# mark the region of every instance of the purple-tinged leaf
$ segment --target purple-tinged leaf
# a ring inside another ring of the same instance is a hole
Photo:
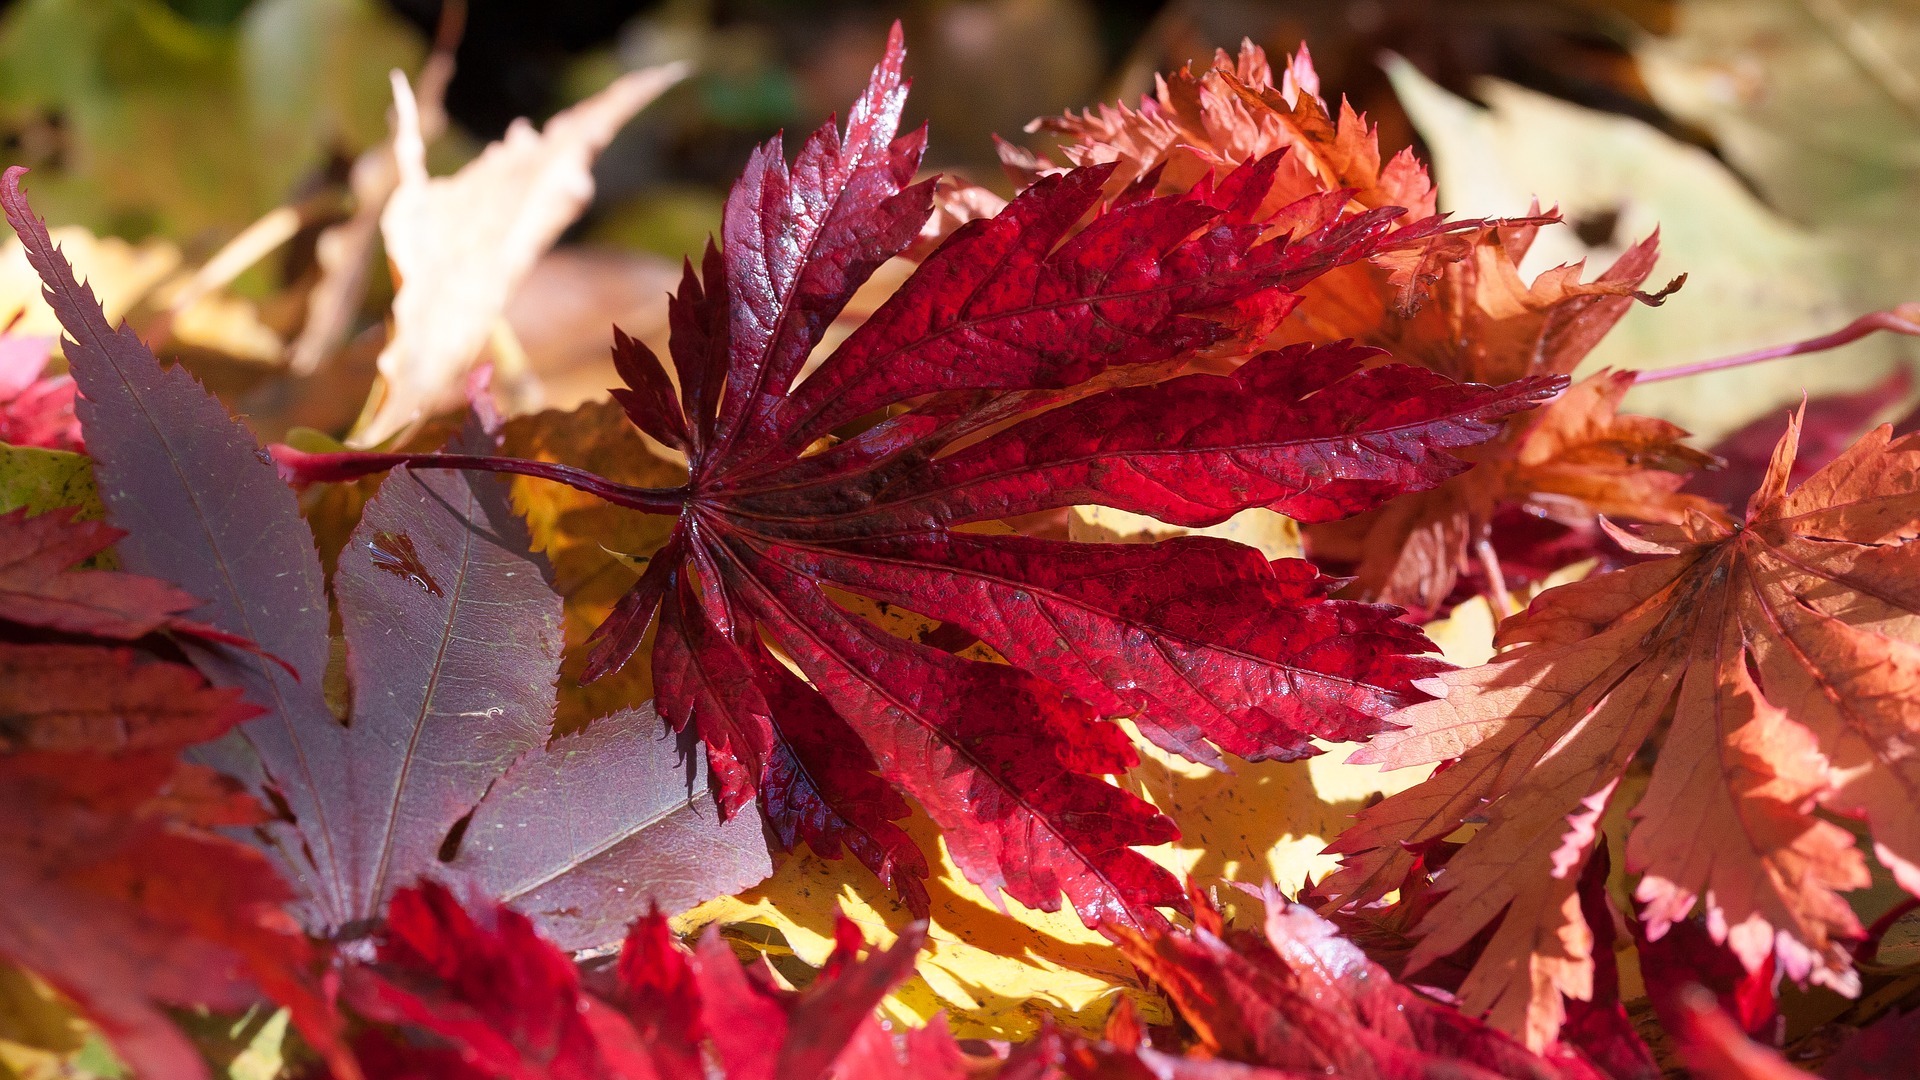
[[[170,582],[205,602],[194,617],[252,642],[287,666],[235,649],[191,647],[195,661],[216,685],[236,687],[269,711],[202,753],[207,760],[264,793],[270,788],[302,822],[306,851],[289,841],[276,852],[285,870],[304,886],[322,921],[336,925],[344,919],[343,875],[322,790],[346,771],[337,728],[320,692],[327,659],[328,613],[318,558],[294,498],[249,434],[184,368],[163,369],[130,328],[111,328],[90,288],[80,283],[19,189],[20,166],[0,179],[0,203],[44,284],[46,298],[67,331],[66,357],[83,396],[78,411],[109,520],[129,534],[117,548],[127,570]]]
[[[307,898],[311,929],[328,933],[379,915],[396,889],[429,870],[449,833],[511,765],[539,748],[550,728],[559,663],[561,606],[496,480],[480,474],[405,472],[386,479],[342,555],[335,580],[353,690],[351,725],[338,723],[320,695],[328,654],[328,611],[311,537],[272,461],[184,370],[165,370],[129,330],[111,331],[90,291],[76,282],[8,173],[0,200],[49,288],[47,295],[74,339],[67,352],[85,395],[80,412],[110,515],[131,534],[119,545],[124,562],[210,600],[195,613],[220,630],[252,638],[289,665],[287,671],[254,654],[186,643],[214,683],[239,687],[269,711],[205,754],[284,807],[286,818],[266,824],[269,847]],[[713,838],[691,827],[693,799],[665,768],[627,752],[597,765],[568,797],[571,817],[541,816],[581,838],[588,822],[629,824],[624,843],[610,850],[553,847],[581,865],[551,888],[608,888],[591,910],[615,929],[643,909],[646,897],[590,876],[637,872],[619,860],[648,857],[633,807],[665,809],[658,792],[680,803],[679,819],[649,836]],[[697,861],[684,861],[661,900],[683,907],[764,877],[766,856],[758,822],[747,819],[725,836],[738,857],[716,863],[710,876]],[[543,855],[494,843],[497,860]],[[496,805],[533,796],[509,783]],[[539,844],[554,839],[518,830],[513,842]]]
[[[561,603],[546,582],[543,562],[529,553],[524,526],[507,505],[503,484],[484,474],[402,472],[390,475],[370,502],[340,559],[335,578],[353,696],[349,728],[343,734],[348,769],[325,790],[348,878],[343,883],[350,919],[375,918],[396,890],[432,867],[442,841],[512,763],[545,740],[550,727],[560,654]]]
[[[471,874],[486,891],[526,914],[564,948],[577,949],[618,942],[627,924],[655,902],[664,913],[677,913],[714,896],[738,892],[765,878],[772,870],[760,821],[755,815],[737,815],[722,824],[706,794],[704,754],[697,749],[685,760],[649,706],[594,721],[587,729],[531,752],[503,775],[473,814],[452,867]]]

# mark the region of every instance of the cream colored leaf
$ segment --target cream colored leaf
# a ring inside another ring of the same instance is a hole
[[[556,115],[540,132],[522,119],[471,163],[447,178],[427,176],[419,115],[405,76],[393,75],[397,123],[394,144],[399,183],[381,216],[381,233],[400,282],[393,308],[391,336],[377,363],[384,385],[378,403],[351,440],[355,446],[372,446],[404,431],[428,415],[460,404],[465,379],[517,288],[568,225],[583,211],[593,196],[592,162],[632,116],[685,74],[684,65],[670,65],[627,74],[596,95]]]
[[[310,375],[344,343],[364,294],[383,211],[400,181],[394,141],[400,136],[396,116],[393,131],[386,140],[359,155],[349,172],[348,185],[356,206],[349,218],[324,230],[316,240],[315,257],[321,275],[308,297],[305,321],[288,354],[289,369],[293,375]],[[443,96],[455,70],[452,47],[442,42],[425,61],[418,77],[415,99],[419,139],[423,147],[437,139],[447,124]]]
[[[1910,249],[1915,232],[1911,207],[1920,187],[1920,8],[1906,0],[1680,0],[1671,33],[1643,38],[1635,47],[1636,60],[1655,99],[1666,111],[1708,129],[1725,158],[1750,178],[1775,206],[1818,227],[1851,226],[1875,230],[1858,236],[1869,274],[1885,274],[1883,255],[1898,257],[1897,247]]]
[[[170,242],[153,238],[136,245],[115,237],[98,238],[82,227],[65,227],[52,230],[52,238],[94,292],[110,321],[117,322],[177,271],[182,263],[181,251]],[[22,321],[12,329],[13,333],[59,337],[62,332],[59,320],[43,300],[40,278],[28,263],[20,240],[10,236],[0,248],[0,321],[11,319],[14,312],[24,310]]]

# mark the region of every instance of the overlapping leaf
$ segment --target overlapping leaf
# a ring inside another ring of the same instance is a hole
[[[75,385],[69,376],[44,374],[51,357],[52,341],[44,336],[7,334],[0,337],[0,443],[71,451],[83,449],[80,429],[74,413]]]
[[[1423,920],[1409,971],[1448,954],[1497,919],[1497,929],[1461,991],[1466,1005],[1538,1038],[1556,1027],[1560,996],[1585,997],[1591,957],[1569,914],[1577,872],[1591,851],[1595,827],[1629,762],[1653,740],[1660,746],[1625,852],[1651,938],[1696,908],[1751,971],[1773,956],[1792,977],[1844,986],[1854,979],[1844,941],[1860,929],[1841,892],[1867,884],[1867,864],[1849,832],[1818,815],[1826,811],[1864,820],[1879,859],[1909,891],[1920,890],[1913,772],[1915,640],[1920,633],[1920,597],[1912,596],[1920,445],[1878,430],[1791,491],[1787,483],[1799,434],[1796,416],[1742,522],[1730,525],[1702,516],[1621,539],[1632,551],[1667,557],[1551,590],[1501,629],[1500,643],[1516,647],[1481,668],[1444,675],[1445,697],[1396,714],[1404,726],[1356,754],[1357,759],[1395,765],[1460,758],[1427,782],[1369,809],[1334,846],[1348,861],[1328,886],[1332,895],[1363,902],[1398,884],[1412,856],[1408,845],[1449,834],[1470,818],[1484,822],[1438,879],[1444,895]]]
[[[491,478],[424,474],[392,476],[370,502],[340,558],[334,580],[350,685],[349,724],[335,718],[323,693],[329,612],[311,537],[262,450],[185,371],[162,369],[135,336],[108,330],[104,317],[32,216],[10,174],[6,210],[49,283],[49,298],[69,328],[68,356],[86,397],[81,411],[112,519],[138,530],[120,546],[124,561],[213,598],[196,612],[219,630],[192,656],[217,684],[238,688],[267,712],[203,755],[283,811],[258,831],[303,896],[310,928],[331,934],[377,917],[395,889],[436,868],[456,826],[490,795],[483,820],[515,822],[514,842],[496,836],[466,859],[473,872],[563,888],[594,882],[570,903],[539,910],[576,936],[600,927],[607,943],[655,891],[661,903],[682,907],[756,881],[769,869],[755,828],[721,824],[693,807],[692,777],[676,772],[677,750],[632,717],[609,719],[607,729],[578,737],[608,750],[587,772],[566,766],[574,746],[543,747],[553,716],[560,606],[500,485]],[[689,832],[710,848],[707,862],[648,865],[630,853],[687,844]],[[539,803],[553,769],[579,785],[554,804]],[[270,658],[217,644],[235,634],[259,634]],[[148,603],[168,619],[194,602],[164,590]],[[594,851],[551,842],[554,830],[596,840]],[[137,582],[121,602],[130,604],[154,588]],[[637,796],[620,779],[651,785]]]
[[[803,991],[781,989],[763,964],[743,968],[720,937],[709,931],[691,952],[674,940],[658,916],[636,921],[615,964],[584,979],[516,913],[431,886],[398,894],[376,960],[347,971],[346,999],[371,1025],[356,1046],[370,1076],[527,1077],[599,1076],[615,1080],[825,1080],[958,1080],[969,1077],[1141,1080],[1147,1078],[1457,1077],[1466,1080],[1600,1080],[1605,1075],[1572,1050],[1536,1055],[1512,1038],[1400,985],[1315,915],[1270,893],[1265,934],[1223,930],[1216,915],[1204,909],[1200,928],[1122,934],[1124,951],[1164,988],[1196,1039],[1182,1055],[1161,1028],[1162,1047],[1147,1046],[1139,1021],[1122,1012],[1101,1041],[1044,1029],[1035,1039],[981,1057],[964,1053],[940,1021],[888,1030],[871,1015],[875,1002],[909,972],[921,935],[917,927],[887,949],[867,951],[852,922],[838,923],[834,954]]]
[[[1605,1075],[1575,1051],[1555,1046],[1550,1057],[1537,1056],[1513,1038],[1398,983],[1325,920],[1268,889],[1264,934],[1222,928],[1217,915],[1201,919],[1194,932],[1122,937],[1128,956],[1167,992],[1196,1033],[1198,1047],[1224,1059],[1272,1068],[1284,1076],[1487,1076],[1600,1080]]]
[[[78,1004],[131,1066],[153,1075],[202,1077],[206,1066],[163,1010],[166,1006],[242,1009],[269,993],[289,1006],[315,1046],[331,1047],[331,1021],[317,984],[313,953],[280,906],[289,893],[265,858],[213,830],[256,820],[259,809],[206,770],[177,761],[180,749],[221,735],[256,712],[231,689],[213,689],[190,667],[163,659],[138,643],[195,602],[163,583],[121,572],[70,569],[113,542],[114,530],[58,510],[31,519],[22,512],[0,515],[0,632],[0,842],[0,955],[36,971]]]
[[[1197,73],[1190,68],[1156,78],[1155,94],[1143,98],[1138,108],[1103,104],[1085,112],[1033,121],[1029,131],[1046,131],[1066,140],[1061,152],[1075,165],[1119,162],[1128,181],[1156,169],[1163,189],[1188,190],[1210,172],[1223,171],[1283,147],[1292,151],[1269,205],[1274,208],[1308,195],[1344,189],[1365,208],[1404,207],[1416,220],[1435,213],[1435,196],[1425,167],[1409,149],[1382,164],[1375,132],[1343,99],[1336,117],[1321,98],[1319,79],[1305,46],[1287,61],[1277,80],[1264,50],[1246,40],[1235,57],[1218,51],[1210,64]],[[1003,146],[1003,158],[1014,173],[1032,179],[1032,166],[1023,152]]]
[[[723,808],[743,807],[764,785],[777,836],[853,853],[896,883],[920,872],[890,821],[906,809],[879,781],[917,799],[970,879],[1046,911],[1066,897],[1086,920],[1150,925],[1182,896],[1172,878],[1130,847],[1172,838],[1167,819],[1102,779],[1135,763],[1132,745],[1105,717],[1133,712],[1157,741],[1204,760],[1303,756],[1312,736],[1363,737],[1430,672],[1423,640],[1383,609],[1331,602],[1313,569],[1219,541],[1114,549],[979,534],[972,524],[1089,501],[1204,526],[1256,505],[1323,520],[1439,483],[1466,467],[1451,451],[1486,440],[1504,417],[1553,392],[1553,379],[1487,389],[1399,367],[1358,371],[1369,352],[1346,346],[1274,350],[1228,375],[1165,376],[1189,357],[1267,337],[1317,275],[1390,246],[1440,234],[1437,218],[1401,225],[1402,209],[1355,210],[1319,194],[1279,207],[1287,158],[1274,152],[1173,196],[1107,195],[1115,170],[1107,165],[1041,178],[998,215],[959,227],[879,309],[822,359],[810,360],[828,325],[877,266],[913,243],[929,213],[930,182],[910,186],[923,139],[895,134],[904,93],[898,35],[843,131],[823,127],[788,166],[776,142],[757,151],[728,201],[724,238],[672,300],[674,382],[645,347],[623,339],[614,356],[628,385],[616,395],[640,429],[689,455],[686,486],[646,492],[522,462],[407,455],[280,455],[286,470],[307,479],[342,478],[393,465],[491,468],[559,478],[634,509],[678,514],[675,531],[601,626],[585,678],[617,670],[655,626],[651,668],[661,716],[706,741]],[[890,634],[843,602],[848,592],[939,618],[1011,663],[984,663]]]
[[[834,961],[804,993],[780,989],[760,970],[744,970],[720,937],[710,933],[691,955],[671,937],[657,912],[634,923],[602,996],[585,989],[571,962],[518,913],[478,898],[464,905],[444,887],[430,885],[397,893],[375,962],[347,972],[346,997],[357,1012],[380,1025],[365,1032],[356,1048],[370,1077],[604,1077],[613,1080],[701,1080],[713,1074],[732,1080],[783,1080],[834,1075],[844,1079],[904,1076],[890,1037],[873,1016],[874,1003],[910,971],[919,938],[911,934],[886,951],[860,958],[860,936],[846,923]],[[702,1059],[709,1044],[720,1071],[711,1073]],[[893,1057],[893,1069],[881,1073],[873,1066]],[[958,1051],[946,1036],[945,1049],[957,1059]]]
[[[1424,494],[1357,517],[1308,529],[1309,552],[1319,561],[1354,572],[1361,595],[1428,612],[1441,610],[1462,575],[1481,568],[1478,550],[1496,516],[1518,509],[1534,519],[1525,539],[1504,536],[1507,567],[1517,586],[1590,553],[1593,513],[1672,523],[1710,504],[1675,493],[1686,473],[1712,459],[1679,443],[1685,432],[1659,421],[1617,413],[1630,378],[1600,376],[1508,428],[1496,442],[1469,455],[1483,466]],[[1327,344],[1352,340],[1455,379],[1498,384],[1538,375],[1568,375],[1636,300],[1659,301],[1640,290],[1658,255],[1653,240],[1635,246],[1593,281],[1582,281],[1580,264],[1554,268],[1528,282],[1518,269],[1544,217],[1402,242],[1333,269],[1305,285],[1288,329]],[[1069,140],[1063,150],[1075,163],[1114,162],[1129,176],[1151,173],[1159,191],[1190,191],[1210,168],[1287,148],[1278,190],[1431,214],[1434,196],[1424,166],[1407,150],[1382,166],[1374,134],[1344,102],[1336,120],[1318,96],[1318,78],[1304,49],[1276,76],[1262,50],[1248,43],[1236,58],[1220,52],[1207,70],[1164,76],[1138,109],[1118,105],[1035,124]],[[1261,209],[1284,220],[1272,198]]]

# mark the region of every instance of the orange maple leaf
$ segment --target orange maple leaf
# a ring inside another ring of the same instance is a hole
[[[1028,125],[1029,132],[1045,131],[1062,139],[1061,153],[1074,165],[1120,163],[1112,183],[1123,186],[1158,168],[1160,192],[1188,191],[1211,175],[1225,175],[1243,163],[1283,148],[1290,149],[1264,207],[1270,211],[1315,194],[1345,189],[1360,207],[1404,206],[1403,224],[1433,216],[1436,200],[1426,167],[1407,149],[1382,164],[1375,127],[1343,100],[1336,118],[1319,95],[1319,80],[1305,45],[1284,66],[1277,81],[1264,49],[1244,40],[1237,57],[1218,50],[1211,66],[1196,73],[1191,67],[1156,78],[1156,90],[1135,108],[1120,103],[1037,120]],[[1030,182],[1053,164],[1019,148],[1001,144],[1002,161],[1018,182]]]
[[[1673,525],[1693,513],[1719,514],[1714,503],[1677,493],[1688,472],[1715,463],[1714,457],[1683,445],[1687,432],[1662,420],[1618,413],[1633,374],[1601,373],[1585,380],[1536,412],[1513,419],[1504,437],[1477,450],[1481,466],[1414,500],[1402,500],[1364,516],[1308,530],[1308,544],[1316,557],[1353,565],[1361,595],[1430,613],[1441,606],[1467,568],[1497,509],[1507,504],[1570,526],[1584,526],[1596,513]],[[1372,265],[1344,268],[1339,279],[1318,283],[1294,315],[1317,341],[1353,339],[1460,380],[1498,382],[1531,374],[1570,374],[1636,301],[1657,304],[1678,282],[1656,295],[1640,291],[1658,257],[1657,234],[1634,246],[1593,281],[1582,281],[1583,263],[1554,267],[1525,283],[1518,270],[1538,227],[1528,224],[1490,226],[1464,238],[1469,251],[1422,271],[1432,296],[1413,311],[1397,304],[1393,269]]]
[[[1723,508],[1706,498],[1679,492],[1689,472],[1718,463],[1712,455],[1683,444],[1688,432],[1664,420],[1619,412],[1619,404],[1634,381],[1634,373],[1603,371],[1583,380],[1534,412],[1514,418],[1501,437],[1466,454],[1479,464],[1431,491],[1409,495],[1355,518],[1307,527],[1309,545],[1316,558],[1350,566],[1364,594],[1424,613],[1439,610],[1485,539],[1498,510],[1510,506],[1574,529],[1588,528],[1596,514],[1656,523],[1678,523],[1695,514],[1725,520]]]
[[[1394,715],[1404,729],[1379,736],[1352,759],[1395,767],[1459,759],[1431,779],[1358,814],[1358,823],[1330,847],[1346,859],[1322,891],[1342,903],[1368,903],[1400,884],[1415,855],[1405,846],[1479,825],[1435,883],[1445,894],[1421,922],[1409,972],[1451,953],[1496,919],[1498,926],[1460,992],[1464,1005],[1537,1042],[1550,1037],[1560,1022],[1561,996],[1584,997],[1592,961],[1573,891],[1602,815],[1636,755],[1658,745],[1647,786],[1634,805],[1626,854],[1651,939],[1701,905],[1710,930],[1752,970],[1772,954],[1793,977],[1846,988],[1857,983],[1843,942],[1861,927],[1839,892],[1868,884],[1867,863],[1849,831],[1817,815],[1820,810],[1865,821],[1880,859],[1910,893],[1920,889],[1920,543],[1920,436],[1895,441],[1884,425],[1789,493],[1801,418],[1796,414],[1774,454],[1765,481],[1738,524],[1695,514],[1682,524],[1614,535],[1631,550],[1663,558],[1550,590],[1502,626],[1497,643],[1508,650],[1486,666],[1444,674],[1432,689],[1442,696]]]

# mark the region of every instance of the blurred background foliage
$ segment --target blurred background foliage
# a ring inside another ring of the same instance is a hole
[[[353,415],[308,392],[247,398],[301,327],[320,233],[351,215],[350,165],[386,135],[390,69],[417,75],[436,34],[458,45],[446,103],[451,129],[431,147],[433,172],[451,172],[522,115],[540,121],[630,70],[685,59],[697,73],[639,116],[596,162],[594,203],[522,289],[509,316],[555,405],[584,399],[604,384],[606,323],[651,335],[676,263],[716,231],[727,184],[752,145],[779,131],[806,132],[855,95],[894,18],[906,23],[915,88],[908,111],[934,127],[928,166],[1007,191],[994,136],[1045,150],[1023,127],[1034,117],[1149,91],[1153,76],[1249,38],[1276,54],[1310,43],[1328,98],[1345,97],[1377,123],[1385,152],[1413,144],[1434,163],[1443,209],[1466,214],[1524,214],[1536,195],[1570,220],[1537,245],[1528,269],[1588,256],[1602,260],[1661,225],[1667,274],[1688,270],[1691,284],[1664,309],[1635,311],[1592,364],[1660,367],[1828,330],[1859,312],[1919,296],[1920,4],[1910,0],[898,0],[466,0],[450,19],[445,0],[12,0],[0,3],[0,138],[8,162],[31,165],[33,197],[52,222],[114,240],[103,252],[153,279],[127,291],[126,315],[163,352],[188,362],[268,435],[296,423],[338,431]],[[1799,394],[1867,388],[1909,358],[1907,342],[1869,341],[1824,357],[1637,392],[1636,407],[1670,416],[1710,439]],[[275,207],[297,209],[299,229],[215,296],[228,307],[154,324],[194,268]],[[365,378],[392,288],[378,259],[339,379]],[[365,396],[343,384],[338,401]]]
[[[1152,75],[1248,37],[1276,52],[1310,40],[1326,84],[1380,121],[1387,150],[1416,141],[1377,60],[1386,49],[1403,55],[1442,86],[1467,94],[1487,74],[1587,106],[1627,114],[1700,138],[1654,103],[1633,55],[1636,41],[1672,30],[1671,0],[1333,0],[1190,2],[1055,0],[906,0],[902,2],[759,0],[470,0],[447,106],[470,151],[522,115],[540,120],[627,70],[678,58],[696,61],[700,74],[631,127],[597,167],[599,196],[582,232],[675,255],[705,237],[720,197],[748,147],[779,129],[808,130],[854,96],[894,17],[905,21],[914,53],[913,117],[935,125],[930,166],[997,182],[992,135],[1016,138],[1030,118],[1150,89]],[[160,233],[194,252],[216,245],[268,209],[338,182],[347,161],[384,134],[388,69],[416,70],[442,11],[442,0],[13,0],[0,6],[0,132],[8,158],[37,167],[40,195],[55,220],[134,240]]]

